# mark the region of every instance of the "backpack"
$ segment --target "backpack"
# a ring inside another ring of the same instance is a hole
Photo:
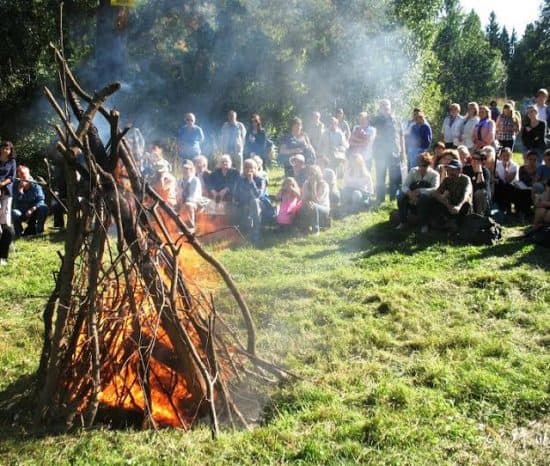
[[[532,233],[531,238],[532,242],[536,244],[545,247],[550,247],[550,226],[546,226]]]
[[[486,217],[478,214],[468,214],[463,220],[457,232],[457,237],[458,241],[468,244],[479,245],[493,245],[501,239],[502,235],[502,226],[490,217]]]

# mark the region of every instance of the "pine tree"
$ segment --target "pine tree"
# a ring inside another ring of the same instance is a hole
[[[489,16],[489,22],[486,28],[486,36],[489,43],[492,47],[499,48],[500,36],[500,26],[496,20],[496,15],[494,11],[492,11]]]
[[[510,37],[507,30],[504,25],[500,34],[499,43],[499,49],[501,50],[502,54],[503,61],[507,64],[509,63],[511,56],[511,48]]]

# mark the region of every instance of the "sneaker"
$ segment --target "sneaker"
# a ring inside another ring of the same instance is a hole
[[[395,228],[395,230],[401,230],[405,228],[405,224],[401,223],[399,223]]]
[[[7,260],[3,258],[0,258],[0,266],[7,266],[8,264]]]
[[[423,225],[421,228],[421,233],[427,233],[428,231],[428,227],[427,225]]]

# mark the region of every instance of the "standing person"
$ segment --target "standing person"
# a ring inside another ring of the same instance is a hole
[[[285,177],[293,176],[293,168],[290,163],[290,159],[293,155],[302,154],[306,163],[311,164],[315,163],[316,158],[315,151],[308,137],[303,131],[302,119],[295,117],[290,121],[290,132],[284,135],[281,139],[278,154],[278,163],[284,167]]]
[[[363,158],[368,169],[372,170],[373,146],[376,135],[376,129],[369,124],[369,117],[367,112],[360,112],[358,124],[353,129],[350,138],[349,150],[350,154],[359,153]]]
[[[331,117],[329,127],[325,134],[325,140],[324,147],[329,158],[331,167],[337,171],[340,171],[346,157],[346,152],[348,148],[348,140],[339,125],[338,121],[335,117]]]
[[[463,123],[463,118],[460,114],[460,105],[457,103],[452,103],[449,107],[449,114],[445,117],[442,128],[441,135],[441,140],[444,141],[446,148],[456,149],[460,143],[461,134]]]
[[[521,128],[521,122],[513,107],[510,103],[506,103],[503,107],[502,112],[496,120],[496,137],[501,147],[505,147],[513,149],[516,137],[519,133]]]
[[[407,153],[408,161],[408,168],[409,170],[417,164],[419,155],[428,150],[432,142],[432,131],[430,126],[426,121],[425,116],[422,112],[418,112],[415,117],[415,124],[411,126],[410,135],[410,148]]]
[[[389,173],[390,191],[390,200],[395,200],[401,181],[401,171],[400,166],[402,150],[402,135],[399,123],[393,115],[391,109],[391,104],[389,100],[384,99],[379,102],[379,110],[377,115],[373,119],[372,123],[377,132],[373,149],[375,163],[376,177],[376,197],[377,203],[381,203],[385,200],[386,190],[386,177]]]
[[[480,120],[479,115],[479,105],[475,102],[469,102],[467,108],[467,113],[463,120],[461,132],[461,136],[460,140],[463,145],[472,153],[474,149],[473,133],[474,129]]]
[[[416,118],[417,114],[421,111],[419,108],[414,108],[413,110],[411,119],[407,121],[404,125],[404,133],[406,153],[409,155],[411,154],[412,146],[413,142],[411,138],[411,132],[412,126],[416,124]]]
[[[14,234],[11,218],[13,185],[16,175],[16,164],[14,147],[10,141],[5,141],[0,144],[0,266],[7,264],[9,253],[9,248],[13,240]]]
[[[243,174],[237,180],[234,199],[239,217],[239,225],[250,233],[252,242],[256,243],[260,240],[262,205],[261,199],[264,195],[266,190],[266,185],[265,180],[257,175],[257,163],[252,159],[246,159],[243,164]]]
[[[267,136],[262,124],[262,123],[259,113],[252,113],[250,120],[250,127],[246,134],[246,141],[244,149],[244,156],[251,159],[255,154],[261,158],[264,167],[268,167],[271,161],[270,157],[271,151],[271,142]]]
[[[538,108],[533,105],[527,108],[527,115],[528,119],[522,130],[522,140],[527,152],[532,151],[536,152],[537,156],[537,164],[542,164],[543,156],[547,144],[546,135],[547,129],[546,122],[539,119]]]
[[[345,120],[345,116],[344,111],[341,107],[336,110],[335,116],[338,121],[338,126],[342,131],[345,136],[347,144],[349,141],[351,135],[351,131],[349,123]]]
[[[324,124],[321,120],[321,113],[315,110],[312,114],[312,118],[310,123],[307,127],[307,133],[311,143],[314,149],[317,154],[324,153],[324,149],[323,145],[324,141],[324,137],[326,129]]]
[[[194,113],[186,113],[184,118],[186,123],[179,129],[178,135],[179,155],[182,160],[191,159],[201,154],[201,145],[204,141],[204,134],[202,128],[196,125],[196,119]]]
[[[234,167],[240,172],[242,172],[243,164],[243,154],[246,138],[246,129],[244,125],[237,120],[237,114],[234,110],[230,110],[227,115],[227,120],[223,125],[221,131],[221,151],[225,154],[229,154],[232,158]]]
[[[481,106],[479,110],[480,121],[478,123],[475,127],[472,136],[474,144],[474,149],[479,150],[486,146],[495,146],[495,139],[496,131],[495,122],[491,119],[489,106]]]
[[[496,121],[498,117],[499,117],[501,113],[499,109],[498,110],[497,102],[494,100],[493,100],[489,103],[490,115],[491,119],[494,121]]]
[[[548,96],[548,92],[546,88],[542,88],[537,91],[535,98],[535,107],[537,108],[538,114],[539,119],[543,121],[547,124],[547,131],[549,130],[550,122],[550,112],[549,108],[547,104]]]

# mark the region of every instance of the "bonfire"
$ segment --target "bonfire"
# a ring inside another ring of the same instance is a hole
[[[138,424],[146,428],[172,426],[188,429],[198,422],[208,419],[215,437],[222,423],[249,427],[258,414],[257,400],[264,386],[288,375],[285,370],[257,356],[255,330],[249,309],[227,270],[201,244],[194,229],[190,229],[167,199],[143,179],[131,147],[125,137],[130,128],[119,128],[119,112],[105,108],[105,101],[121,87],[116,82],[91,95],[80,86],[60,52],[52,46],[58,66],[64,105],[59,103],[48,88],[44,92],[63,124],[55,127],[59,138],[57,148],[63,158],[67,185],[67,229],[64,252],[54,290],[44,310],[45,333],[37,381],[38,397],[37,422],[64,428],[87,427],[101,421],[116,425]],[[93,122],[96,116],[108,120],[111,139],[102,141]]]

